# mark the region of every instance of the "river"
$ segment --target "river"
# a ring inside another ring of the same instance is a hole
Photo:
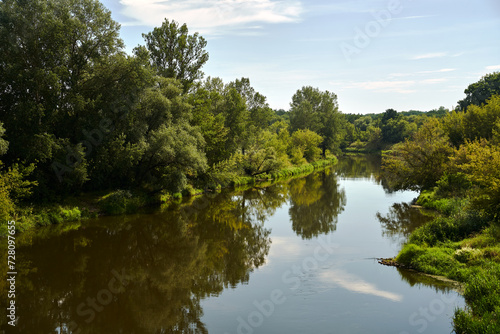
[[[7,333],[125,333],[208,333],[212,334],[257,333],[398,333],[451,333],[451,319],[456,307],[464,307],[464,299],[447,284],[422,275],[378,264],[376,258],[395,256],[411,231],[430,218],[408,204],[418,194],[414,192],[389,193],[379,179],[380,157],[342,157],[337,166],[307,176],[270,186],[203,196],[188,202],[141,214],[101,218],[46,228],[19,236],[16,252],[18,274],[16,284],[17,326],[7,328],[5,317],[0,322]],[[0,288],[6,295],[7,284],[3,281]],[[2,265],[2,274],[8,270]]]

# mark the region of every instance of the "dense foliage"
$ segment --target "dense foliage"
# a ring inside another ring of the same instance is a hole
[[[195,188],[218,188],[237,178],[266,175],[314,161],[338,151],[343,137],[342,116],[339,111],[335,94],[310,87],[299,89],[293,98],[291,113],[271,109],[263,96],[252,87],[247,77],[225,83],[219,78],[205,78],[201,68],[208,60],[207,41],[197,33],[190,34],[186,25],[167,20],[162,25],[143,35],[145,44],[135,48],[132,56],[125,54],[119,34],[119,24],[112,19],[110,11],[96,0],[35,0],[31,1],[5,0],[0,3],[0,153],[1,157],[0,196],[2,221],[31,212],[30,203],[52,203],[68,196],[94,191],[122,194],[140,193],[155,196],[191,192]],[[307,110],[307,118],[315,121],[297,126],[295,114]]]
[[[465,283],[465,298],[468,304],[467,310],[457,310],[454,319],[455,333],[498,333],[500,329],[500,264],[500,97],[498,89],[492,86],[499,77],[497,73],[485,77],[465,90],[467,98],[459,102],[462,110],[452,112],[439,119],[428,119],[413,136],[394,146],[384,154],[383,168],[390,186],[394,189],[410,189],[422,191],[416,203],[425,207],[438,210],[442,215],[414,231],[398,256],[396,261],[413,268],[433,275],[443,275]]]

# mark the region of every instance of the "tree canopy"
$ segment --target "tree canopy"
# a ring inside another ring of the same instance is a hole
[[[458,102],[458,106],[457,109],[463,111],[467,111],[468,107],[471,105],[481,106],[494,95],[500,94],[500,72],[493,72],[495,73],[488,74],[484,76],[477,82],[470,84],[465,90],[466,97]]]
[[[343,134],[342,121],[338,107],[337,97],[336,94],[326,91],[322,92],[318,88],[314,88],[310,86],[306,86],[296,92],[292,98],[290,113],[290,118],[291,130],[294,131],[301,129],[308,129],[315,132],[324,138],[320,145],[324,156],[327,150],[335,150],[338,146]]]
[[[162,25],[153,29],[153,31],[143,35],[146,42],[146,47],[149,52],[151,64],[158,74],[165,77],[178,79],[184,85],[184,91],[188,90],[195,80],[202,79],[204,75],[200,68],[209,60],[209,53],[205,50],[207,43],[205,39],[197,33],[190,35],[186,24],[180,25],[176,21],[165,19]]]

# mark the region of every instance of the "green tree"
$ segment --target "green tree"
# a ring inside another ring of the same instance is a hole
[[[303,162],[304,158],[307,162],[311,162],[320,158],[321,150],[319,147],[323,141],[322,137],[316,133],[308,129],[304,130],[300,129],[293,133],[290,139],[290,146],[289,151],[292,158],[292,162],[295,164],[299,164]]]
[[[184,188],[188,176],[194,177],[199,173],[203,172],[207,169],[206,159],[203,149],[205,143],[199,128],[193,126],[189,123],[191,119],[191,106],[185,102],[182,92],[182,84],[177,80],[158,77],[158,82],[152,87],[145,90],[140,103],[135,106],[127,116],[130,122],[130,130],[127,136],[129,142],[122,147],[126,150],[131,145],[137,153],[136,162],[131,171],[135,172],[131,178],[135,184],[140,185],[154,191],[165,189],[176,192]]]
[[[10,147],[4,161],[9,165],[19,159],[28,163],[38,163],[34,175],[40,182],[40,189],[61,189],[60,184],[51,166],[55,160],[62,161],[59,171],[65,170],[64,179],[70,187],[81,186],[86,179],[86,150],[80,140],[86,137],[81,130],[91,124],[87,131],[95,129],[97,120],[102,111],[97,105],[112,105],[103,91],[97,91],[103,87],[117,87],[114,81],[107,84],[103,81],[96,87],[98,70],[111,57],[120,55],[123,44],[119,37],[119,24],[112,20],[110,12],[95,0],[79,0],[69,1],[43,0],[23,1],[7,0],[0,3],[0,118],[4,122]],[[118,99],[123,100],[123,94]]]
[[[383,168],[384,174],[390,185],[394,190],[402,190],[406,189],[415,190],[431,189],[441,177],[447,168],[447,164],[452,153],[452,149],[448,138],[438,120],[434,118],[430,118],[415,134],[412,140],[405,140],[405,142],[394,145],[391,151],[386,154],[383,159]]]
[[[274,117],[274,111],[271,109],[266,101],[266,97],[256,91],[250,84],[250,80],[247,78],[243,78],[235,80],[228,85],[228,87],[235,88],[245,100],[246,102],[249,113],[249,125],[258,130],[267,128],[270,124]]]
[[[190,35],[186,23],[179,27],[179,23],[165,19],[162,25],[153,29],[153,31],[143,35],[146,42],[146,47],[150,54],[151,64],[159,75],[180,80],[184,87],[184,91],[187,92],[195,80],[202,79],[203,75],[201,68],[209,60],[209,53],[205,50],[207,43],[205,39],[197,33]]]
[[[412,123],[410,124],[407,120],[403,119],[392,118],[387,121],[381,128],[382,132],[382,138],[384,142],[392,144],[396,143],[401,142],[406,138],[408,138],[411,134],[415,132],[417,128],[416,124]]]
[[[343,119],[338,109],[337,96],[333,93],[326,91],[322,92],[318,88],[314,88],[310,86],[306,86],[296,92],[292,98],[290,113],[290,117],[291,131],[293,132],[299,129],[308,129],[322,136],[323,140],[321,147],[324,156],[327,149],[332,150],[337,150],[343,135]]]
[[[483,104],[494,95],[500,94],[500,72],[495,72],[484,76],[477,82],[470,85],[465,90],[466,97],[458,102],[458,106],[457,109],[461,111],[467,111],[468,107],[471,105],[481,106]]]
[[[458,149],[456,151],[454,156],[451,161],[455,172],[464,173],[467,178],[474,187],[470,194],[473,204],[475,208],[493,216],[496,220],[500,220],[500,149],[498,145],[491,143],[484,139],[472,142],[468,141]]]
[[[227,150],[226,143],[228,140],[228,134],[230,129],[225,126],[225,115],[221,111],[224,101],[223,92],[214,89],[210,91],[206,86],[200,85],[188,96],[188,101],[193,107],[192,112],[193,116],[191,122],[192,125],[199,127],[205,141],[205,151],[208,165],[211,166],[219,162],[228,158],[230,154]]]
[[[382,134],[382,130],[378,127],[370,125],[367,129],[367,148],[371,149],[372,150],[378,150],[382,149],[383,139]]]
[[[473,141],[481,139],[486,139],[490,140],[493,136],[496,125],[500,120],[500,95],[494,95],[486,101],[486,103],[480,106],[474,105],[469,105],[466,112],[454,112],[446,116],[444,119],[445,128],[453,144],[457,147],[464,143],[468,140]]]
[[[390,120],[392,120],[398,118],[398,113],[395,109],[389,108],[391,109],[387,109],[382,115],[381,123],[385,124]]]

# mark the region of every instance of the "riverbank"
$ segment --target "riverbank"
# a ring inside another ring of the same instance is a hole
[[[224,183],[217,183],[215,187],[204,189],[196,189],[190,184],[181,192],[172,194],[168,193],[149,195],[145,193],[126,190],[116,190],[105,192],[96,192],[83,194],[77,197],[65,198],[61,204],[47,204],[21,207],[13,218],[16,223],[16,229],[19,233],[40,227],[73,222],[105,215],[116,215],[137,213],[144,208],[156,205],[167,205],[175,203],[180,203],[185,199],[203,195],[208,192],[217,192],[224,188],[235,189],[254,186],[265,187],[300,176],[304,176],[328,167],[335,165],[338,161],[335,155],[327,158],[310,163],[283,169],[278,171],[252,176],[242,176],[236,177]],[[0,231],[0,236],[6,235],[7,231]]]
[[[385,259],[382,264],[412,269],[426,274],[442,276],[465,284],[463,294],[468,306],[465,310],[461,309],[456,310],[453,319],[454,328],[456,333],[500,333],[500,225],[489,217],[469,209],[469,203],[467,198],[440,198],[432,192],[423,192],[418,199],[417,204],[440,211],[441,215],[413,232],[404,246],[395,259]]]

